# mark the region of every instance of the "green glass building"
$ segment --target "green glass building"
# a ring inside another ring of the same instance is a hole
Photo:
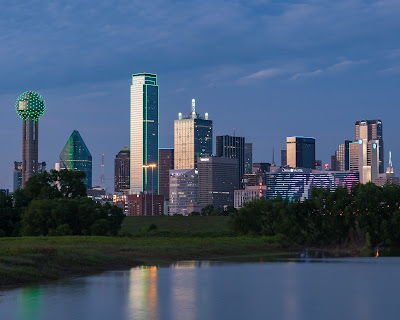
[[[63,149],[60,155],[60,170],[65,169],[78,171],[82,171],[87,175],[83,180],[89,190],[92,188],[92,156],[78,131],[74,130],[71,135]]]

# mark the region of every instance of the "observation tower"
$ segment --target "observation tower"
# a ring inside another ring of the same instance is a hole
[[[16,101],[15,106],[16,111],[22,120],[22,188],[24,188],[27,180],[33,175],[38,172],[38,121],[43,116],[46,106],[44,99],[41,95],[33,91],[26,91],[19,96]]]

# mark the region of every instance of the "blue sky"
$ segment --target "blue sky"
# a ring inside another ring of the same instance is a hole
[[[0,188],[12,188],[13,161],[21,159],[21,121],[14,111],[14,102],[18,95],[27,90],[39,91],[46,100],[47,108],[39,127],[39,161],[45,161],[52,168],[72,131],[79,130],[93,156],[93,185],[99,184],[101,153],[105,154],[106,186],[112,191],[114,157],[124,145],[129,145],[129,90],[132,73],[143,72],[157,73],[160,87],[160,147],[173,147],[173,122],[179,112],[189,113],[192,98],[196,98],[196,106],[199,113],[208,112],[214,123],[214,136],[233,133],[233,129],[253,144],[255,162],[271,160],[273,146],[279,163],[279,150],[285,146],[285,137],[293,135],[314,136],[317,140],[316,156],[325,163],[330,163],[330,156],[344,139],[353,139],[355,120],[382,118],[386,160],[391,149],[395,168],[400,174],[400,147],[398,141],[400,54],[400,0],[276,1],[269,0],[223,1],[219,0],[183,1],[42,1],[4,2],[0,11],[0,104],[2,111],[0,118]]]

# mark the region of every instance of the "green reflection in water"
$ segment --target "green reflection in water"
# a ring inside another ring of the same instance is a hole
[[[43,303],[42,302],[42,290],[39,288],[32,287],[34,288],[26,288],[22,289],[19,297],[18,320],[36,320],[43,319],[42,312]]]

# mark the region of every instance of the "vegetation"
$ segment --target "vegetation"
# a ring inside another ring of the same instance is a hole
[[[81,179],[86,175],[80,171],[72,171],[66,170],[58,171],[52,170],[50,173],[46,172],[32,176],[27,182],[25,188],[15,193],[15,205],[13,206],[12,199],[0,193],[0,236],[42,236],[50,235],[54,236],[73,235],[117,235],[125,216],[120,208],[107,204],[102,206],[87,198],[85,186]]]
[[[267,200],[262,198],[245,204],[237,213],[231,216],[231,227],[235,234],[251,234],[271,236],[282,235],[285,240],[293,244],[327,246],[348,246],[367,247],[385,244],[390,245],[400,243],[400,185],[388,184],[383,187],[379,187],[372,183],[356,185],[349,194],[348,189],[338,188],[334,193],[327,189],[313,189],[310,198],[302,202],[289,202],[280,198]]]

